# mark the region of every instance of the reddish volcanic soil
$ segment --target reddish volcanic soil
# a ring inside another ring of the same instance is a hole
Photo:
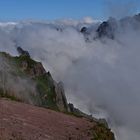
[[[56,112],[51,110],[33,106],[31,105],[26,104],[8,100],[4,99],[0,99],[0,140],[91,140],[92,136],[91,130],[89,129],[95,125],[94,123],[87,120],[83,118],[79,118],[69,115],[67,115],[63,113]]]

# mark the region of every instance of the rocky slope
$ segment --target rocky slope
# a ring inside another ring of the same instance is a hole
[[[75,116],[65,114],[47,109],[41,108],[26,104],[18,102],[2,99],[0,99],[0,140],[114,140],[114,136],[112,132],[108,129],[102,125],[98,123],[93,121],[89,121],[89,120],[85,118],[73,117]]]

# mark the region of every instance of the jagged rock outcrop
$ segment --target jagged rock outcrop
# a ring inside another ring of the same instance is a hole
[[[139,23],[140,21],[140,13],[138,13],[138,14],[134,16],[134,19],[138,21]]]
[[[88,27],[85,27],[85,26],[81,28],[80,31],[84,36],[86,42],[89,42],[90,40],[90,32],[88,31]]]
[[[21,53],[22,52],[20,56],[13,57],[5,53],[0,54],[3,59],[5,63],[4,63],[0,66],[3,67],[7,66],[11,69],[7,72],[3,68],[3,74],[7,76],[4,77],[4,81],[0,87],[1,91],[0,96],[4,96],[22,101],[28,103],[35,104],[35,105],[49,108],[56,109],[60,111],[68,111],[68,106],[64,91],[63,86],[61,83],[57,83],[52,77],[50,73],[51,72],[46,72],[46,71],[41,63],[36,61],[32,60],[29,54],[21,48],[20,49]],[[5,81],[10,81],[11,79],[12,83],[13,84],[11,84]],[[27,81],[27,83],[23,82],[21,81]],[[17,90],[19,86],[21,88]],[[2,94],[3,91],[5,95]],[[19,51],[19,48],[16,49]],[[25,88],[24,90],[21,89]],[[15,82],[18,81],[18,83]]]
[[[97,33],[97,37],[102,38],[103,37],[107,37],[111,39],[114,39],[115,35],[115,32],[117,28],[117,23],[115,19],[114,18],[110,18],[108,21],[104,21],[103,24],[102,22],[96,31]]]
[[[29,75],[30,76],[32,77],[41,76],[45,74],[46,74],[46,72],[42,64],[43,63],[37,62],[37,63],[28,58],[27,57],[29,56],[18,56],[23,58],[22,59],[24,58],[25,59],[21,61],[20,66],[20,67],[23,72],[27,72]],[[31,63],[35,63],[33,64],[31,66]]]
[[[113,18],[109,18],[109,20],[102,22],[99,26],[96,31],[97,35],[96,39],[97,38],[101,38],[105,37],[110,39],[114,39],[115,38],[115,34],[117,33],[121,33],[126,30],[127,31],[129,27],[130,31],[132,29],[138,31],[136,30],[140,30],[140,13],[131,17],[126,17],[119,20],[117,20]]]
[[[82,27],[80,31],[82,33],[86,33],[87,29],[87,27]]]
[[[20,55],[24,55],[30,57],[30,56],[29,52],[24,50],[19,46],[17,46],[17,50],[19,54]]]
[[[69,112],[69,108],[65,94],[64,88],[63,87],[63,83],[62,82],[56,83],[54,80],[55,86],[56,97],[56,101],[58,108],[61,110],[59,111],[64,111],[62,112],[67,111]]]

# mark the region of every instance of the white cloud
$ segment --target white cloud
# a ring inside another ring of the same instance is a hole
[[[83,20],[83,22],[89,24],[101,22],[100,20],[96,20],[91,17],[84,17]]]

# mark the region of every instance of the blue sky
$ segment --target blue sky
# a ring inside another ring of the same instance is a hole
[[[0,20],[15,20],[32,19],[51,20],[56,19],[69,18],[80,19],[86,16],[90,16],[94,18],[95,19],[104,19],[111,15],[113,12],[106,9],[111,9],[111,7],[114,11],[113,5],[118,5],[117,9],[119,9],[118,11],[122,10],[122,12],[128,13],[132,12],[133,13],[139,10],[137,7],[140,7],[140,2],[138,2],[139,0],[0,0]],[[134,4],[135,8],[130,6]],[[120,4],[123,7],[119,8]],[[128,3],[127,8],[125,5]],[[122,4],[122,1],[123,1],[124,4]]]

